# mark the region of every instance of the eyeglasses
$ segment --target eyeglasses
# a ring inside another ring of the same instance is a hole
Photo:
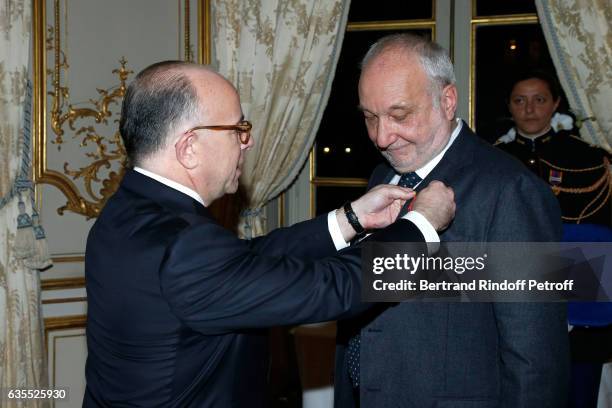
[[[186,133],[192,132],[196,130],[230,130],[234,131],[238,133],[239,139],[242,144],[248,144],[250,137],[250,133],[252,128],[252,124],[246,120],[244,120],[235,125],[221,125],[201,126],[197,126],[188,130]]]

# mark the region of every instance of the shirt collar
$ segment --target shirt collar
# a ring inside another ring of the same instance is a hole
[[[163,184],[180,192],[189,196],[201,204],[206,207],[204,201],[198,193],[191,189],[181,184],[157,174],[139,167],[135,166],[133,170],[137,172],[151,178]]]
[[[455,118],[456,126],[450,136],[449,140],[443,150],[427,163],[423,166],[415,171],[415,172],[421,179],[425,179],[429,174],[437,165],[441,161],[443,157],[446,152],[454,142],[458,136],[463,126],[463,121],[459,118]],[[400,175],[396,175],[390,180],[390,184],[397,184],[399,181]]]
[[[546,135],[552,130],[552,126],[548,126],[545,130],[540,132],[540,133],[532,135],[528,135],[522,134],[517,128],[517,132],[520,137],[531,140],[536,140],[541,137]]]

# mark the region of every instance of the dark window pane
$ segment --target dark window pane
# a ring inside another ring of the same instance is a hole
[[[366,187],[357,187],[335,186],[332,187],[328,186],[317,186],[315,193],[315,215],[319,215],[327,213],[342,206],[345,202],[354,200],[362,195],[366,192]]]
[[[398,31],[355,31],[346,33],[329,100],[317,134],[315,156],[315,176],[320,177],[347,177],[368,178],[375,166],[383,160],[381,156],[368,137],[362,114],[357,108],[359,102],[357,88],[360,71],[358,65],[361,59],[367,50],[378,38]],[[420,35],[431,37],[431,29],[409,30]],[[325,153],[324,148],[329,148],[329,152]],[[350,154],[345,150],[350,147]]]
[[[433,19],[433,0],[423,0],[408,2],[399,2],[396,0],[377,0],[376,2],[357,0],[351,2],[348,18],[348,22],[381,21],[396,20],[419,19]]]
[[[510,14],[536,14],[535,0],[476,0],[476,15],[479,16],[505,15]]]
[[[512,125],[509,112],[506,105],[512,79],[517,73],[533,68],[549,71],[554,75],[556,74],[541,28],[538,24],[522,24],[520,25],[488,26],[481,26],[477,28],[475,45],[476,53],[475,125],[480,136],[492,142],[505,133]],[[562,103],[559,110],[566,110],[565,99],[562,94]]]

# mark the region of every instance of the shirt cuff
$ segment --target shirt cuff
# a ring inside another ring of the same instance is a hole
[[[439,249],[440,239],[435,229],[427,219],[423,215],[418,212],[413,210],[414,211],[410,211],[401,218],[403,218],[412,222],[420,231],[424,237],[425,241],[428,246],[428,250],[430,254],[436,253]]]
[[[349,246],[350,244],[345,241],[340,228],[336,215],[336,211],[335,210],[328,212],[327,222],[328,220],[328,228],[336,250],[340,250]]]

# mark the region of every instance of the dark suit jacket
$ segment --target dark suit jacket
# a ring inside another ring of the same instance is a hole
[[[406,302],[369,311],[364,318],[345,322],[339,328],[337,353],[335,406],[344,408],[356,406],[346,367],[345,348],[349,337],[361,331],[361,376],[359,394],[362,408],[407,407],[413,408],[446,407],[452,408],[519,407],[564,407],[569,365],[565,304],[507,303],[428,303]],[[513,158],[480,140],[464,123],[462,131],[439,163],[417,189],[425,187],[431,180],[441,180],[455,189],[456,216],[450,227],[440,236],[442,241],[482,242],[509,241],[557,241],[561,233],[560,213],[557,202],[547,186]],[[370,185],[388,182],[395,172],[384,164],[374,171]]]
[[[128,171],[117,192],[108,202],[89,233],[85,263],[88,301],[86,387],[84,407],[263,407],[267,364],[267,327],[330,320],[364,309],[360,301],[360,249],[352,248],[337,254],[329,233],[325,216],[249,241],[240,240],[213,220],[207,209],[188,196],[134,171]],[[395,223],[388,231],[390,236],[405,234],[415,240],[424,240],[413,223]],[[316,261],[327,255],[335,256]]]

